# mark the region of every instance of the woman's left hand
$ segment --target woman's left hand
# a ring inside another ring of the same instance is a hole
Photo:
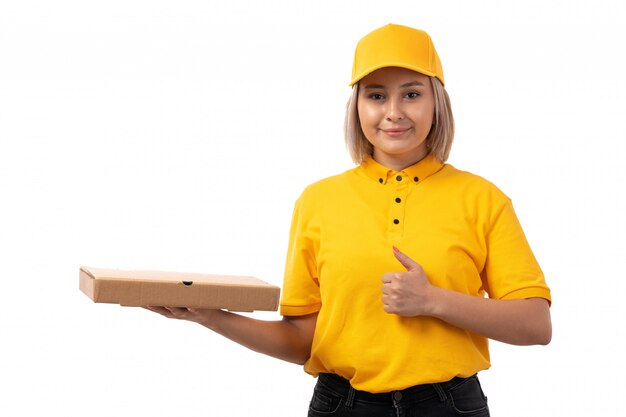
[[[506,343],[520,345],[548,344],[552,336],[552,331],[549,302],[542,298],[514,299],[494,299],[470,295],[434,286],[429,281],[421,265],[394,248],[394,255],[408,272],[387,273],[383,275],[382,299],[385,311],[405,317],[426,316],[437,318],[452,325],[486,337]]]
[[[382,278],[383,283],[382,290],[383,294],[382,298],[385,312],[407,317],[430,315],[433,303],[433,286],[429,281],[421,265],[394,247],[394,254],[397,259],[407,270],[407,272],[394,272],[384,274]]]

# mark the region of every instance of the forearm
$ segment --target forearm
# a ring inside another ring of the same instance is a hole
[[[210,319],[199,323],[229,339],[254,351],[293,363],[302,364],[310,357],[312,339],[316,321],[316,315],[286,318],[280,321],[263,321],[220,310],[216,310]]]
[[[433,300],[431,316],[438,318],[450,324],[501,342],[518,345],[548,344],[551,339],[552,329],[549,308],[547,301],[540,298],[509,300],[498,300],[466,295],[461,293],[436,287],[433,287]]]

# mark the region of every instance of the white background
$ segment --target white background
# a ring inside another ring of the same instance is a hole
[[[78,290],[79,265],[252,275],[280,286],[293,203],[306,184],[353,167],[343,144],[342,127],[354,46],[364,34],[391,21],[428,30],[442,59],[457,123],[457,134],[449,163],[490,179],[510,196],[553,291],[554,340],[548,347],[518,347],[492,343],[493,368],[480,374],[494,416],[617,415],[626,384],[624,280],[625,128],[624,1],[314,1],[69,1],[0,1],[0,416],[62,415],[69,416],[212,416],[303,416],[315,381],[298,367],[251,352],[193,324],[171,321],[144,310],[93,303]],[[254,313],[255,318],[279,319],[278,313]]]

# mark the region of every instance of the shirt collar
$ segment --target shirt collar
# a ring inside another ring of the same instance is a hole
[[[445,165],[429,154],[415,164],[404,169],[398,172],[384,166],[375,161],[372,157],[368,157],[357,169],[364,175],[373,180],[382,184],[386,184],[388,179],[396,177],[398,175],[406,176],[411,182],[416,183],[420,182],[439,171]]]

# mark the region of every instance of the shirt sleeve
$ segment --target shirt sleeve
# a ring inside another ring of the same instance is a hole
[[[491,298],[506,299],[545,298],[551,304],[551,295],[542,271],[530,247],[517,217],[510,199],[505,196],[505,201],[496,214],[486,235],[487,255],[486,263],[482,273],[483,285]]]
[[[319,246],[319,228],[312,215],[315,211],[307,201],[304,195],[295,204],[290,232],[282,295],[280,303],[280,314],[286,316],[300,316],[314,313],[319,311],[321,307],[321,300],[316,257]]]

